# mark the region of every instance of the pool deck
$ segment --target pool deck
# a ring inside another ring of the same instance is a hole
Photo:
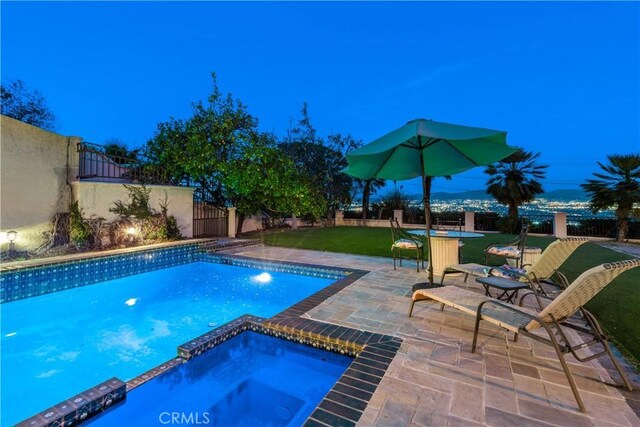
[[[413,262],[406,260],[401,268],[394,271],[391,259],[262,246],[235,249],[234,254],[258,258],[368,270],[367,274],[302,316],[311,319],[402,338],[403,344],[386,372],[358,422],[358,426],[549,426],[640,426],[640,390],[631,391],[615,386],[605,357],[584,364],[567,357],[588,412],[580,413],[553,348],[521,336],[517,344],[511,341],[512,336],[491,325],[483,326],[477,353],[470,352],[474,321],[472,317],[450,308],[440,311],[439,304],[425,302],[417,303],[412,318],[407,317],[412,285],[426,280],[426,272],[417,273]],[[638,372],[623,362],[634,387],[640,387]],[[447,284],[463,285],[461,279],[447,276]],[[470,278],[467,286],[480,292],[481,288]]]

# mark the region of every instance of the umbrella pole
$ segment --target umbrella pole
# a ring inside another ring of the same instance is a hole
[[[426,235],[428,255],[428,270],[429,283],[432,284],[434,283],[433,278],[433,266],[432,257],[431,240],[430,231],[432,226],[430,214],[430,201],[431,181],[432,177],[424,175],[424,169],[422,169],[423,202],[424,206],[426,225]],[[423,158],[422,150],[420,150],[421,163],[424,165],[422,156]],[[429,181],[427,184],[427,179]]]

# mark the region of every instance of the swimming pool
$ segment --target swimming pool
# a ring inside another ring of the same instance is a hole
[[[149,381],[128,393],[124,402],[89,421],[92,426],[120,426],[125,425],[148,426],[173,424],[192,425],[197,424],[228,427],[239,426],[301,426],[307,418],[352,362],[352,358],[250,331],[245,331],[200,356]]]
[[[336,278],[311,277],[273,271],[267,268],[253,269],[211,262],[214,258],[205,258],[195,262],[46,294],[2,304],[2,425],[12,424],[109,378],[116,376],[126,381],[176,355],[176,346],[245,313],[270,317],[332,283]]]

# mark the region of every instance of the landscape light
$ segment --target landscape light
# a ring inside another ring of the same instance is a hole
[[[129,227],[126,232],[128,233],[126,234],[132,235],[136,234],[136,229],[133,227]]]
[[[7,232],[6,236],[9,242],[12,243],[16,240],[18,236],[18,232],[14,230],[11,230]]]

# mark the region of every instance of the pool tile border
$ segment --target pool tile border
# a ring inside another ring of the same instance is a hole
[[[66,426],[82,422],[94,415],[107,409],[126,398],[126,383],[114,377],[48,409],[17,424],[16,427]]]
[[[197,243],[144,250],[128,253],[43,264],[38,266],[32,266],[0,271],[0,303],[9,302],[88,285],[103,281],[115,279],[197,261],[204,255]]]
[[[254,268],[258,269],[262,268],[278,272],[290,273],[318,277],[334,279],[341,279],[353,272],[358,270],[303,263],[284,261],[268,260],[237,255],[230,255],[215,253],[208,253],[203,256],[202,260],[212,262],[236,266]]]

